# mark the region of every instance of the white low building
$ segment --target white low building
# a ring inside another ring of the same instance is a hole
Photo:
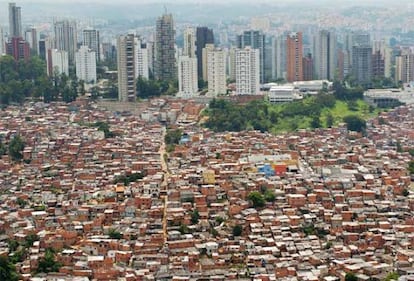
[[[268,93],[268,99],[270,103],[280,103],[291,102],[295,100],[299,100],[304,98],[303,97],[293,85],[289,84],[290,85],[286,85],[272,86],[270,89]]]
[[[371,105],[381,107],[390,107],[398,105],[399,103],[410,104],[414,104],[414,92],[411,87],[407,87],[403,90],[397,88],[387,89],[370,89],[364,92],[364,100]]]

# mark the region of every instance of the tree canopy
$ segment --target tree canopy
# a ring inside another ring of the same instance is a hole
[[[11,103],[21,104],[27,98],[43,99],[44,102],[50,102],[60,99],[66,102],[70,102],[76,99],[79,88],[79,84],[76,77],[69,78],[66,74],[56,75],[49,77],[46,72],[46,64],[37,56],[33,56],[26,61],[22,60],[16,62],[12,56],[0,56],[0,104],[7,105]]]

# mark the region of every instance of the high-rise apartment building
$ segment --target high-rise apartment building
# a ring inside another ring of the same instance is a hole
[[[309,81],[314,79],[314,61],[311,54],[307,54],[303,59],[303,80],[305,81]]]
[[[236,80],[236,93],[240,95],[254,95],[260,93],[260,52],[258,49],[254,49],[250,47],[247,47],[243,49],[236,49],[235,56]]]
[[[194,28],[189,27],[185,29],[184,32],[183,38],[184,44],[182,55],[191,57],[195,57],[196,55],[196,32]]]
[[[14,61],[24,60],[28,60],[30,57],[30,47],[28,43],[20,37],[12,37],[6,45],[6,54],[11,56],[16,60]]]
[[[69,75],[69,62],[68,55],[67,51],[60,50],[54,49],[48,49],[46,58],[47,70],[47,75],[52,76],[64,74]]]
[[[156,58],[155,63],[155,78],[158,79],[167,81],[176,79],[177,75],[177,70],[175,52],[175,34],[174,23],[173,18],[171,14],[165,14],[158,18],[156,22],[156,39],[155,46],[156,50],[155,55]]]
[[[226,82],[226,52],[222,49],[214,49],[212,50],[208,50],[207,55],[207,70],[208,76],[207,74],[208,88],[208,95],[213,96],[221,95],[226,94],[227,90]]]
[[[95,52],[96,57],[96,61],[100,61],[101,59],[100,42],[99,31],[95,29],[86,29],[84,30],[83,31],[83,45],[88,46],[88,48]]]
[[[303,49],[302,32],[294,32],[296,33],[291,33],[287,36],[286,43],[286,50],[287,58],[286,62],[287,74],[287,81],[291,82],[303,80]]]
[[[251,30],[247,31],[244,31],[243,34],[237,36],[237,47],[241,49],[245,48],[245,47],[249,46],[254,49],[258,49],[259,51],[260,58],[259,63],[260,63],[259,67],[260,71],[260,82],[263,83],[265,82],[265,76],[266,78],[265,69],[265,36],[261,31],[255,30]]]
[[[136,53],[135,51],[136,37],[132,34],[118,36],[117,44],[117,54],[118,76],[118,89],[119,95],[118,99],[123,102],[132,101],[136,101],[136,66],[135,57]]]
[[[314,48],[313,52],[315,71],[315,75],[317,79],[326,80],[333,80],[334,78],[337,67],[337,51],[336,49],[337,41],[336,37],[334,33],[326,30],[320,30],[314,39]]]
[[[21,16],[21,8],[17,7],[15,3],[9,3],[9,38],[16,37],[23,37],[22,27]]]
[[[352,74],[356,81],[360,84],[370,84],[372,77],[372,47],[368,45],[357,45],[352,47]]]
[[[286,50],[286,35],[278,35],[280,36],[273,37],[272,40],[272,78],[277,79],[286,79],[286,59],[287,55]]]
[[[135,49],[135,76],[136,78],[141,77],[147,79],[149,79],[149,54],[146,43],[145,45],[140,38],[136,38],[134,47]]]
[[[180,56],[179,58],[178,69],[179,95],[183,97],[191,97],[195,95],[198,91],[197,63],[197,58],[188,56]]]
[[[392,50],[389,46],[385,41],[386,40],[381,40],[377,41],[373,41],[373,48],[374,56],[376,53],[378,57],[379,54],[381,58],[375,57],[377,58],[373,58],[373,62],[375,65],[375,60],[379,59],[384,62],[383,63],[383,68],[384,68],[383,72],[383,76],[389,78],[391,78],[391,70],[393,65],[392,62]],[[374,77],[378,75],[374,73],[373,73]]]
[[[208,79],[208,71],[207,56],[208,52],[215,49],[214,45],[212,44],[206,44],[205,48],[202,51],[202,65],[203,63],[202,72],[202,79],[205,81],[209,80]]]
[[[399,82],[400,81],[404,83],[414,82],[414,54],[412,50],[408,48],[406,48],[402,50],[400,55],[396,57],[396,67],[395,80]]]
[[[5,54],[5,46],[4,35],[2,27],[0,25],[0,56],[4,54]]]
[[[203,61],[203,50],[206,46],[208,44],[213,44],[214,46],[214,35],[212,29],[210,29],[206,27],[197,27],[196,30],[196,48],[197,64],[197,68],[198,78],[203,78],[203,68],[205,68],[205,61]]]
[[[96,70],[96,55],[94,51],[87,46],[83,45],[82,45],[76,53],[75,55],[76,67],[76,75],[79,80],[83,80],[86,83],[96,83],[97,79]]]
[[[33,51],[35,54],[39,54],[38,47],[39,38],[38,35],[36,28],[32,27],[25,30],[25,38],[26,42],[28,42],[30,47]]]
[[[77,47],[77,35],[76,22],[67,20],[58,21],[54,22],[55,49],[62,50],[68,52],[69,64],[74,64],[75,54]]]

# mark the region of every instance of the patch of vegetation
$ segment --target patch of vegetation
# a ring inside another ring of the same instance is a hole
[[[351,131],[361,132],[364,133],[366,129],[366,121],[360,117],[359,117],[355,115],[347,115],[349,116],[345,116],[343,120],[347,125],[347,129]]]
[[[166,144],[168,145],[172,145],[179,144],[179,142],[182,136],[182,132],[183,133],[181,129],[174,129],[172,130],[168,130],[166,134],[164,139]]]
[[[193,210],[195,211],[191,212],[191,222],[193,225],[198,223],[199,221],[200,216],[198,210]]]
[[[144,176],[144,174],[140,173],[135,173],[128,175],[124,175],[118,176],[114,179],[113,184],[122,183],[126,186],[128,186],[131,182],[135,182],[143,178]]]
[[[113,228],[109,229],[107,235],[112,239],[118,239],[116,240],[122,239],[123,236],[121,232],[120,232],[115,229],[111,229]]]
[[[4,256],[0,256],[0,280],[17,281],[19,280],[19,277],[17,273],[16,269],[14,265],[9,259],[8,257]]]
[[[232,230],[232,232],[233,236],[238,237],[236,236],[241,236],[242,232],[243,232],[243,228],[242,226],[237,224],[237,225],[234,226]]]
[[[273,105],[266,101],[253,101],[245,105],[235,104],[229,101],[215,99],[210,102],[209,107],[205,112],[208,117],[204,125],[212,130],[221,132],[226,131],[259,130],[263,132],[268,131],[273,133],[293,131],[299,129],[331,127],[342,121],[345,116],[353,114],[364,119],[375,115],[376,111],[370,109],[369,105],[365,103],[362,99],[357,99],[363,96],[356,94],[345,94],[349,100],[345,100],[345,96],[340,99],[331,94],[321,93],[315,96],[307,97],[300,101],[288,103]],[[352,112],[349,107],[350,103]]]
[[[8,146],[8,153],[12,160],[15,161],[19,161],[23,158],[23,154],[22,153],[24,149],[25,145],[23,139],[19,136],[21,135],[15,135],[11,140]]]
[[[249,193],[248,198],[251,201],[254,208],[261,208],[265,206],[265,199],[263,195],[259,192],[257,191],[253,191]]]
[[[156,80],[146,79],[140,76],[137,80],[136,84],[137,92],[137,97],[145,99],[147,98],[156,97],[163,95],[171,95],[176,93],[178,88],[178,81],[173,81],[167,82],[169,81]]]
[[[44,257],[39,260],[39,262],[37,272],[40,273],[59,272],[59,270],[62,265],[61,263],[57,262],[55,258],[55,254],[54,250],[49,248],[48,250],[47,248]]]
[[[104,132],[104,134],[105,138],[112,138],[116,135],[108,128],[110,128],[108,123],[106,122],[100,121],[93,123],[93,127],[95,127],[99,129],[97,130]]]
[[[358,280],[357,276],[353,273],[349,272],[350,273],[346,273],[345,277],[345,281],[358,281]]]

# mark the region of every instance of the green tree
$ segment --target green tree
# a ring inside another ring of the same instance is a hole
[[[200,216],[198,211],[197,209],[192,212],[191,213],[191,223],[193,224],[197,224],[199,222],[199,218]]]
[[[234,236],[241,236],[241,235],[243,231],[243,227],[240,225],[238,224],[234,226],[232,230],[233,237]]]
[[[276,197],[273,191],[269,190],[266,190],[264,193],[264,199],[268,202],[274,202],[276,199]]]
[[[175,130],[168,130],[166,134],[164,139],[167,145],[172,144],[178,144],[182,136],[182,130],[178,129],[173,129]]]
[[[122,233],[121,233],[115,229],[111,229],[113,228],[109,229],[107,235],[108,233],[108,236],[112,239],[118,239],[116,240],[122,239],[123,236]]]
[[[265,206],[265,200],[263,196],[260,192],[256,191],[254,191],[249,193],[248,198],[252,203],[254,208],[260,208]]]
[[[353,115],[348,115],[343,118],[344,121],[347,125],[347,129],[351,131],[361,132],[365,132],[366,128],[366,121],[360,117]]]
[[[346,273],[345,277],[345,281],[358,281],[358,279],[354,273],[348,272],[350,273]]]
[[[16,269],[14,265],[12,264],[8,258],[4,256],[0,256],[0,280],[14,281],[18,281],[19,279],[19,277],[16,271]]]
[[[386,277],[383,281],[385,281],[398,280],[399,278],[399,274],[396,272],[391,272],[389,273],[388,273]]]
[[[329,129],[330,128],[334,125],[334,118],[332,114],[330,113],[329,112],[326,116],[326,125]]]
[[[408,170],[411,175],[414,175],[414,160],[413,160],[409,162]]]
[[[13,161],[19,161],[23,158],[23,154],[22,153],[25,146],[25,145],[20,135],[17,135],[13,137],[8,146],[8,149],[9,155]]]
[[[39,260],[39,262],[37,272],[40,273],[58,272],[60,268],[62,265],[58,262],[57,262],[55,258],[55,254],[53,250],[51,249],[46,249],[46,251],[44,257]]]
[[[312,117],[311,124],[310,122],[311,127],[315,129],[316,128],[320,128],[321,126],[320,117],[319,115],[315,115]]]

